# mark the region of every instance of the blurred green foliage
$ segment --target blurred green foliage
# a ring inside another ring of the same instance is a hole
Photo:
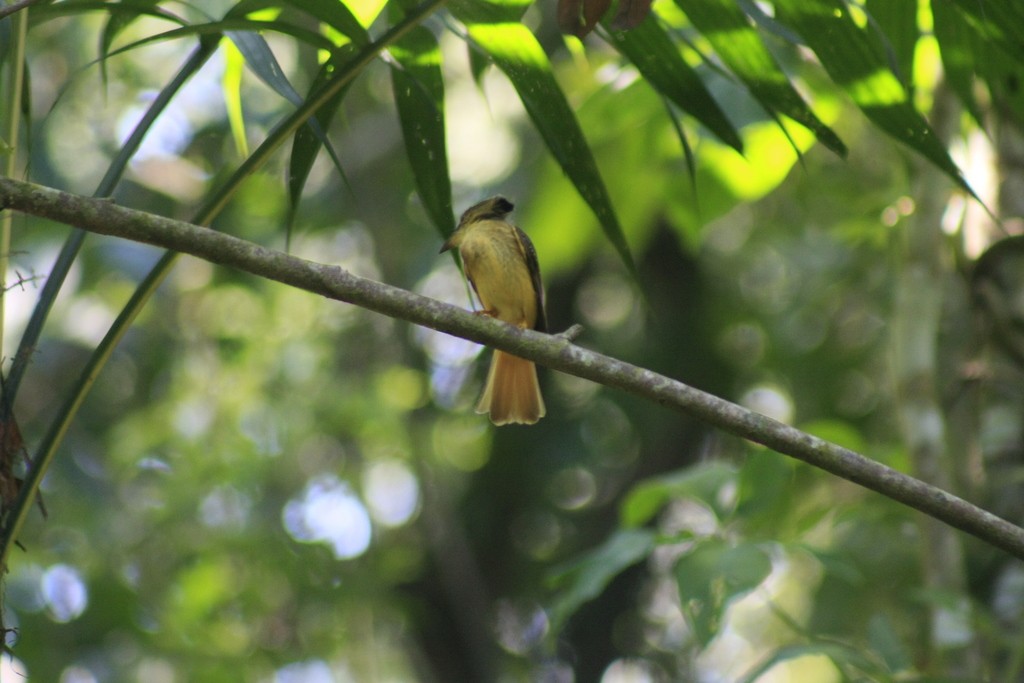
[[[535,427],[494,429],[471,411],[484,373],[473,345],[184,257],[178,263],[101,372],[41,485],[49,519],[33,512],[10,559],[3,599],[13,662],[36,681],[454,681],[1015,680],[1020,677],[1024,574],[1010,559],[961,535],[962,556],[929,556],[919,515],[771,451],[711,432],[701,424],[577,378],[541,371],[549,415]],[[406,3],[213,3],[203,9],[160,2],[87,3],[71,0],[32,8],[22,169],[37,182],[89,194],[145,111],[189,56],[199,30],[244,32],[246,71],[225,47],[197,70],[148,132],[112,199],[156,213],[185,218],[227,186],[233,193],[212,227],[469,307],[456,267],[436,252],[455,211],[498,191],[510,197],[541,258],[552,328],[585,325],[580,343],[683,380],[905,470],[913,468],[890,367],[895,287],[906,264],[902,237],[926,196],[956,197],[956,177],[920,186],[918,150],[943,167],[947,148],[902,97],[895,121],[913,124],[903,147],[867,125],[854,106],[875,107],[872,89],[843,75],[851,105],[777,21],[751,6],[702,1],[699,31],[687,22],[687,4],[657,3],[644,33],[578,40],[559,36],[545,4],[460,2],[426,19],[387,56],[375,41],[417,9]],[[940,393],[960,456],[974,468],[957,490],[1020,521],[1021,367],[1013,348],[1020,264],[1003,257],[969,280],[966,234],[973,225],[949,206],[950,224],[932,226],[944,252]],[[32,454],[84,364],[159,254],[150,248],[91,236],[76,259],[33,354],[13,410]],[[66,230],[21,215],[14,220],[12,270],[27,281],[7,292],[4,348],[13,350]],[[378,54],[287,149],[242,178],[237,169],[296,107],[288,92],[314,95],[374,44]],[[874,29],[864,66],[889,55],[898,59],[885,87],[915,71],[913,47],[932,40],[903,10],[866,22],[870,2],[842,17],[843,42]],[[1012,31],[958,1],[936,11],[954,46],[988,37],[999,54],[1013,50]],[[741,32],[765,78],[730,51],[720,63],[707,55],[730,44],[710,31],[715,18],[736,20],[736,6],[758,19]],[[940,53],[959,97],[965,78],[1001,97],[1003,67],[964,64],[962,51]],[[962,585],[929,584],[927,562],[963,562]],[[823,20],[786,1],[795,28]],[[679,74],[698,79],[702,103],[688,102]],[[204,14],[267,22],[262,34]],[[640,36],[649,36],[673,61],[650,60]],[[995,291],[980,305],[969,288],[988,283]],[[985,319],[1004,332],[989,346]],[[971,19],[954,32],[948,14]],[[152,37],[179,26],[175,40]],[[966,101],[976,119],[985,102]]]

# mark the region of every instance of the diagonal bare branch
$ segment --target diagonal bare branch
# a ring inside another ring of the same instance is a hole
[[[572,344],[568,339],[517,328],[405,290],[354,275],[338,267],[320,264],[275,251],[210,229],[12,179],[0,178],[0,206],[95,232],[167,248],[420,325],[520,355],[557,370],[627,391],[802,461],[877,492],[964,531],[1020,559],[1024,559],[1024,530],[958,497],[854,452],[662,375]]]

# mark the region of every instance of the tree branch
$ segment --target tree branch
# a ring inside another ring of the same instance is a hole
[[[233,268],[515,354],[560,371],[630,392],[802,461],[877,492],[964,531],[1020,559],[1024,559],[1024,530],[958,497],[856,453],[659,374],[574,345],[565,338],[526,330],[385,284],[352,275],[341,268],[311,262],[205,228],[12,179],[0,178],[0,206],[95,232],[159,246]]]

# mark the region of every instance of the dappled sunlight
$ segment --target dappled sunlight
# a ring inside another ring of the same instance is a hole
[[[717,345],[721,354],[739,367],[753,368],[762,362],[767,350],[768,338],[762,326],[753,322],[735,322],[722,330]]]
[[[962,585],[929,586],[930,552],[917,513],[770,448],[721,432],[702,408],[696,418],[609,386],[541,367],[547,417],[536,425],[497,427],[475,411],[491,349],[266,278],[284,258],[240,270],[222,265],[263,251],[179,257],[107,359],[96,347],[160,255],[152,245],[89,234],[37,341],[13,410],[28,456],[35,457],[62,428],[41,489],[48,517],[32,506],[8,562],[2,625],[24,672],[0,662],[1,680],[63,683],[229,681],[272,683],[539,681],[546,683],[834,683],[854,675],[886,681],[942,677],[941,660],[977,644],[997,671],[1019,665],[1012,643],[986,632],[994,623],[1013,635],[1024,617],[1024,572],[963,545]],[[581,323],[580,346],[663,374],[906,471],[916,466],[899,434],[887,352],[907,230],[932,224],[944,317],[928,336],[943,353],[930,380],[948,412],[950,447],[977,460],[963,489],[1009,520],[1020,512],[1021,394],[1012,299],[1006,320],[978,321],[975,258],[995,240],[994,224],[947,168],[939,183],[912,154],[942,158],[954,128],[953,154],[988,206],[998,207],[1007,165],[1005,66],[963,48],[1007,49],[1005,29],[962,2],[924,1],[913,18],[858,0],[839,9],[799,0],[727,3],[658,0],[633,33],[609,21],[597,37],[561,39],[550,7],[521,0],[400,6],[383,0],[247,4],[36,3],[29,24],[24,131],[13,138],[15,178],[91,195],[102,178],[112,204],[204,224],[216,231],[473,311],[480,308],[453,257],[436,251],[463,209],[498,193],[517,204],[510,218],[534,240],[546,290],[550,332]],[[68,229],[14,204],[3,355],[5,371]],[[170,94],[177,73],[183,81],[125,166],[108,168],[151,105]],[[324,84],[313,127],[291,117]],[[84,396],[67,389],[94,366],[99,379]],[[164,31],[176,33],[106,59],[102,54]],[[921,30],[915,42],[890,34],[897,18]],[[1016,260],[995,273],[1008,291],[1022,269]],[[190,74],[185,61],[209,47],[209,59]],[[83,212],[63,219],[103,230]],[[1001,322],[1014,339],[987,337]],[[899,149],[877,127],[911,145]],[[266,157],[244,158],[267,141]]]
[[[795,408],[790,395],[779,386],[771,384],[759,384],[748,389],[740,398],[739,403],[749,409],[783,423],[790,424],[794,417]]]
[[[252,502],[249,496],[231,486],[218,486],[205,496],[199,506],[199,518],[205,526],[213,528],[242,529],[247,523],[252,507]]]
[[[617,404],[609,400],[596,399],[580,423],[580,434],[582,442],[589,451],[591,462],[614,468],[624,467],[631,464],[640,453],[640,440],[627,415]]]
[[[822,566],[814,559],[805,553],[787,554],[775,550],[772,556],[773,569],[766,581],[753,591],[733,602],[728,609],[720,633],[698,658],[699,680],[703,683],[727,683],[744,678],[768,662],[777,649],[791,643],[803,643],[803,635],[798,629],[810,616],[813,605],[809,590],[821,580]],[[819,653],[809,652],[781,660],[756,679],[760,683],[781,683],[810,680],[822,683],[831,683],[842,679],[839,671],[829,658]]]
[[[99,683],[99,680],[93,672],[85,666],[81,665],[71,665],[62,670],[59,683]]]
[[[759,251],[749,268],[742,273],[739,278],[741,289],[751,306],[759,311],[769,313],[778,313],[786,309],[791,303],[801,283],[794,278],[792,268],[787,259],[775,249],[767,248]]]
[[[362,223],[351,221],[326,232],[295,235],[291,250],[294,255],[320,263],[338,266],[357,276],[375,280],[381,280],[380,266],[376,254],[377,246],[375,236],[369,227]],[[333,308],[349,308],[335,304]]]
[[[548,494],[550,498],[559,508],[569,511],[580,510],[590,505],[595,499],[597,492],[597,481],[594,475],[590,470],[583,467],[569,467],[558,472],[552,477],[548,487]]]
[[[538,603],[527,601],[516,601],[504,599],[498,601],[495,608],[494,627],[498,643],[502,648],[511,653],[522,656],[528,655],[541,646],[550,626],[547,615]]]
[[[517,515],[511,522],[510,526],[511,538],[516,548],[526,556],[537,561],[551,560],[559,550],[566,537],[569,525],[561,517],[546,510],[529,510]]]
[[[41,578],[40,589],[43,600],[50,615],[57,622],[64,623],[77,618],[85,611],[89,601],[88,591],[83,578],[77,569],[67,565],[59,564],[46,569]]]
[[[634,326],[639,326],[641,309],[637,304],[637,300],[633,285],[622,274],[605,273],[588,279],[581,287],[577,297],[577,305],[584,318],[584,324],[600,330],[608,330],[619,326],[630,320]]]
[[[24,681],[29,680],[29,671],[22,661],[8,653],[3,653],[0,657],[0,679],[7,681]]]
[[[483,346],[470,341],[423,327],[416,326],[412,333],[414,341],[419,345],[431,360],[430,383],[431,392],[438,405],[454,409],[464,398],[465,384],[472,375],[473,362],[481,353]],[[416,286],[415,291],[425,296],[462,307],[468,307],[468,286],[460,275],[457,268],[448,259],[444,259]]]
[[[109,329],[116,316],[117,312],[113,307],[99,297],[88,295],[79,295],[74,298],[74,315],[64,318],[64,334],[70,339],[87,346],[95,346],[102,339]]]
[[[473,361],[479,354],[482,347],[476,343],[423,327],[415,327],[414,338],[435,363],[448,366],[464,365]],[[416,286],[415,291],[427,297],[462,307],[469,307],[470,302],[467,296],[469,292],[468,286],[462,278],[453,263],[447,262],[435,267],[429,275]],[[477,305],[474,299],[473,306]]]
[[[485,421],[474,415],[453,415],[439,418],[432,429],[432,446],[435,453],[442,461],[460,471],[471,472],[479,469],[487,463],[491,456],[492,434]]]
[[[371,539],[371,525],[368,513],[362,502],[353,492],[350,486],[333,475],[322,475],[310,481],[299,498],[292,498],[282,510],[282,518],[286,531],[297,541],[309,543],[326,543],[338,559],[351,559],[363,554],[369,547]]]
[[[626,658],[613,661],[605,670],[599,683],[663,683],[668,680],[668,673],[651,660],[638,658]]]
[[[855,100],[863,106],[870,107],[883,107],[901,104],[907,102],[907,94],[891,71],[884,69],[879,69],[846,85]]]
[[[278,669],[274,674],[272,683],[345,683],[350,679],[348,675],[340,679],[335,676],[330,667],[325,661],[318,659],[288,664]]]
[[[494,184],[509,175],[520,161],[520,141],[514,126],[525,116],[515,92],[504,78],[492,72],[485,75],[480,87],[474,82],[465,63],[466,57],[465,44],[449,34],[440,41],[450,79],[446,91],[446,131],[448,143],[449,170],[453,183],[462,185],[476,193],[479,188]]]
[[[396,527],[407,523],[416,513],[420,504],[419,482],[411,470],[404,464],[398,461],[382,461],[371,462],[363,474],[363,489],[370,512],[374,520],[385,526]]]

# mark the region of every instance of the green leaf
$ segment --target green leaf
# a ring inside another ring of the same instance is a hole
[[[358,46],[366,46],[370,41],[369,36],[366,30],[345,3],[334,0],[243,0],[231,8],[227,16],[242,16],[268,8],[288,6],[305,13],[326,24],[348,38]]]
[[[578,610],[580,606],[598,596],[613,578],[629,567],[646,558],[655,546],[655,534],[646,530],[632,529],[617,531],[603,544],[569,565],[558,569],[550,576],[548,582],[559,591],[551,606],[550,612],[554,630],[559,630],[562,624]]]
[[[100,60],[102,80],[106,84],[107,80],[106,63],[105,59],[117,35],[142,15],[142,10],[152,12],[159,0],[139,0],[133,3],[122,2],[118,4],[129,6],[141,10],[136,12],[110,12],[101,33],[100,40],[99,56]]]
[[[444,83],[441,68],[441,53],[436,38],[427,28],[418,27],[395,44],[389,51],[399,65],[391,69],[392,85],[406,149],[419,195],[429,216],[444,238],[455,229],[452,208],[451,185],[446,150],[444,110]]]
[[[979,0],[952,0],[961,11],[966,21],[988,41],[995,43],[1017,62],[1024,62],[1024,6],[1015,0],[1007,0],[988,2],[979,2]]]
[[[35,24],[52,19],[63,18],[75,14],[90,12],[101,12],[112,17],[116,15],[129,17],[133,20],[140,16],[149,16],[166,20],[179,25],[185,25],[186,21],[169,11],[158,7],[153,3],[142,0],[134,2],[120,2],[112,3],[99,0],[71,0],[58,3],[38,3],[33,5],[30,15],[30,23]]]
[[[870,619],[868,625],[868,640],[873,651],[877,653],[885,663],[887,669],[894,672],[909,670],[913,667],[913,659],[906,645],[889,616],[884,613],[876,613]]]
[[[917,43],[920,33],[917,21],[918,9],[918,0],[866,0],[865,9],[872,26],[880,33],[879,38],[886,52],[891,68],[907,90],[912,90],[914,73],[914,60]]]
[[[933,32],[938,43],[946,80],[977,124],[984,129],[985,125],[981,111],[974,92],[975,82],[975,66],[983,42],[974,28],[967,22],[953,3],[947,2],[936,2],[931,5],[933,20]]]
[[[245,130],[244,115],[241,94],[241,81],[245,63],[245,59],[237,47],[237,42],[226,44],[224,55],[225,64],[222,79],[221,87],[225,103],[229,125],[235,144],[236,150],[240,157],[248,156],[248,144]],[[235,36],[244,35],[235,31]]]
[[[624,235],[591,151],[583,135],[578,122],[552,72],[550,62],[532,32],[519,23],[470,24],[468,28],[471,39],[483,49],[506,75],[519,95],[527,112],[555,159],[599,220],[603,230],[634,277],[637,273]]]
[[[245,62],[261,80],[282,97],[297,107],[301,107],[304,99],[293,87],[264,38],[257,33],[245,31],[227,31],[227,35],[245,58]],[[312,153],[304,172],[297,175],[293,174],[289,178],[301,177],[297,195],[291,195],[292,201],[287,227],[287,235],[286,242],[290,244],[290,237],[299,197],[320,146],[325,148],[342,177],[344,173],[339,158],[325,131],[326,124],[322,125],[318,117],[312,117],[302,129],[311,132],[315,137],[318,143],[315,149],[304,147],[299,150],[298,157],[302,158],[307,151]],[[241,105],[239,101],[237,114],[229,117],[232,123],[232,131],[236,131],[236,116],[240,125],[241,121]],[[292,160],[296,159],[297,155],[293,146]],[[238,5],[228,14],[238,11]],[[229,105],[229,112],[233,112],[233,107]],[[240,139],[244,143],[244,133]],[[225,79],[228,73],[226,68]]]
[[[291,84],[270,48],[265,39],[257,33],[248,31],[226,31],[225,35],[232,41],[244,58],[244,62],[258,78],[280,96],[295,106],[300,106],[302,101],[301,97]]]
[[[647,523],[671,500],[684,497],[694,498],[705,503],[719,515],[725,512],[720,501],[720,493],[723,486],[735,480],[738,472],[734,466],[718,461],[713,461],[645,480],[639,483],[627,494],[620,508],[620,522],[625,527],[636,527]]]
[[[531,3],[531,0],[452,0],[449,4],[449,8],[456,17],[465,24],[493,24],[518,23]]]
[[[932,162],[972,196],[978,197],[967,184],[945,147],[922,116],[915,110],[906,91],[889,68],[878,44],[855,23],[846,4],[839,0],[821,0],[811,3],[800,0],[777,0],[776,4],[786,21],[800,33],[834,81],[846,90],[853,100],[876,125]]]
[[[835,133],[814,114],[789,81],[742,10],[731,0],[677,0],[677,4],[687,15],[691,22],[709,41],[726,66],[745,83],[753,96],[769,111],[775,111],[785,115],[814,132],[820,142],[838,155],[845,157],[847,148]]]
[[[698,75],[683,59],[678,47],[669,37],[653,15],[648,15],[646,19],[633,29],[626,31],[608,30],[609,42],[633,63],[643,76],[653,87],[679,107],[690,114],[725,143],[742,153],[743,143],[735,128],[715,101]]]
[[[237,31],[246,31],[253,32],[270,31],[291,36],[312,47],[332,51],[337,46],[327,38],[316,32],[281,21],[259,21],[235,18],[200,24],[186,26],[146,37],[119,48],[107,56],[113,56],[150,44],[190,36],[204,36]]]
[[[675,572],[683,614],[698,640],[705,647],[719,631],[726,608],[733,599],[742,596],[761,584],[771,572],[772,564],[768,554],[753,544],[730,546],[723,540],[716,538],[708,538],[697,544],[692,551],[681,558],[676,565]]]
[[[737,513],[751,529],[778,524],[790,507],[790,495],[793,490],[795,479],[795,461],[771,450],[758,450],[748,457],[739,474],[739,485]]]
[[[289,209],[286,225],[286,244],[290,245],[291,235],[304,187],[317,156],[327,137],[321,132],[328,128],[351,84],[350,81],[316,111],[315,115],[296,131],[293,140],[288,169]],[[343,71],[339,71],[340,67],[350,61],[356,54],[352,43],[343,46],[323,64],[310,87],[309,98],[330,84],[335,77],[346,77]],[[345,174],[339,159],[331,146],[327,145],[327,150],[340,174],[345,180]]]

